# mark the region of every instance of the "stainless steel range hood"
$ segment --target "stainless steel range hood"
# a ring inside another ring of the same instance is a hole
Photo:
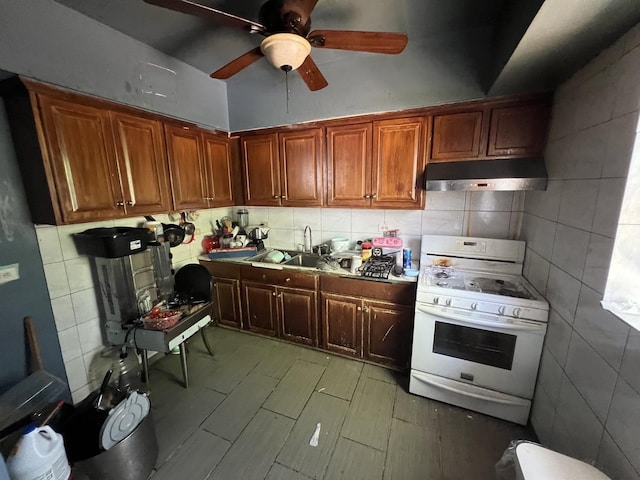
[[[460,191],[505,190],[509,191],[518,190],[547,190],[547,173],[543,157],[535,158],[501,159],[466,161],[439,163],[428,163],[426,170],[426,190],[437,191]]]

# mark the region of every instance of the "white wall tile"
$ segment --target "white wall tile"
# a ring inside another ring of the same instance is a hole
[[[250,206],[245,208],[247,208],[249,212],[249,226],[256,226],[262,224],[269,224],[269,207],[262,207]],[[220,217],[216,217],[219,219]]]
[[[568,156],[572,152],[574,139],[573,141],[572,136],[564,137],[549,141],[546,146],[544,156],[549,180],[557,180],[565,178],[566,160]]]
[[[393,229],[397,227],[400,231],[399,233],[403,235],[420,235],[422,230],[422,216],[423,212],[418,210],[385,210],[384,215],[385,223]],[[355,210],[353,216],[355,218]]]
[[[619,377],[613,397],[609,415],[606,422],[606,429],[613,438],[625,456],[632,464],[636,470],[640,470],[640,459],[638,439],[640,436],[640,395],[629,384]]]
[[[80,255],[77,250],[72,235],[75,233],[79,233],[91,228],[111,227],[115,225],[113,221],[104,221],[102,222],[88,223],[62,226],[58,227],[58,234],[64,260],[68,260],[79,257]]]
[[[549,271],[549,276],[546,293],[546,297],[552,308],[569,323],[573,324],[574,319],[580,293],[581,282],[552,264]]]
[[[558,218],[558,222],[567,225],[585,230],[590,230],[593,222],[598,196],[598,188],[600,184],[600,180],[569,180],[564,182],[560,203]]]
[[[559,178],[568,179],[579,179],[600,178],[606,152],[608,128],[607,124],[602,124],[582,131],[570,137],[569,136],[565,160]]]
[[[520,234],[524,212],[522,211],[511,211],[510,214],[509,228],[508,239],[519,240],[520,238]]]
[[[76,404],[77,404],[86,398],[92,391],[92,390],[89,385],[84,385],[73,391],[72,392],[72,401]]]
[[[538,377],[538,388],[543,388],[554,406],[556,406],[559,396],[563,374],[562,367],[546,347],[544,348],[542,353]]]
[[[640,48],[636,47],[623,56],[618,65],[618,79],[616,87],[616,94],[614,102],[613,116],[617,117],[632,112],[637,111],[640,106]]]
[[[352,210],[348,209],[322,209],[322,231],[349,232],[352,230]]]
[[[65,368],[67,376],[69,387],[72,392],[78,389],[87,384],[85,366],[82,357],[79,357],[65,363]]]
[[[346,238],[350,240],[350,249],[352,249],[354,245],[357,240],[364,240],[361,238],[354,238],[350,231],[332,231],[323,229],[321,237],[319,240],[321,240],[320,244],[321,243],[331,244],[331,238]],[[314,243],[317,243],[314,238]]]
[[[82,323],[79,323],[77,327],[82,353],[85,354],[103,346],[106,342],[103,338],[101,330],[101,321],[99,318],[95,318]]]
[[[289,229],[293,229],[294,225],[293,214],[293,208],[287,207],[280,207],[276,208],[269,208],[269,228]]]
[[[508,238],[511,216],[511,212],[489,211],[472,211],[467,213],[466,223],[463,227],[464,236],[471,236],[478,237],[503,239]]]
[[[640,475],[636,472],[631,464],[605,429],[603,436],[595,466],[612,479],[621,480],[640,480]]]
[[[525,257],[524,266],[525,277],[536,289],[540,294],[544,295],[546,290],[550,265],[549,261],[545,259],[529,248],[527,248]]]
[[[75,326],[76,324],[72,301],[70,294],[50,300],[58,333],[59,332]]]
[[[640,133],[636,144],[638,149],[634,153],[634,157],[631,163],[629,175],[624,192],[624,199],[622,203],[621,212],[619,223],[624,224],[640,224]]]
[[[44,265],[44,271],[50,298],[56,298],[70,294],[70,291],[65,266],[63,262]]]
[[[574,331],[570,343],[567,355],[565,370],[574,385],[601,422],[605,421],[617,379],[617,372],[602,359],[595,350]]]
[[[552,141],[559,139],[575,132],[577,128],[578,99],[568,96],[559,101],[554,102],[549,131],[549,139]],[[572,95],[574,90],[567,87],[567,91]],[[559,95],[563,94],[562,87],[559,91]]]
[[[571,337],[572,331],[571,325],[564,320],[562,318],[552,307],[549,312],[548,327],[544,345],[558,361],[560,365],[564,366]]]
[[[601,306],[602,295],[585,285],[582,285],[574,323],[574,329],[579,332],[582,337],[617,371],[620,366],[626,342],[630,331],[630,327]]]
[[[631,328],[627,343],[625,347],[621,366],[620,373],[624,378],[636,391],[640,392],[640,332]]]
[[[603,294],[606,283],[613,247],[613,240],[609,238],[594,234],[591,234],[589,244],[582,280],[585,284],[597,291]]]
[[[294,208],[293,211],[294,214],[293,227],[296,230],[304,231],[305,226],[309,225],[312,231],[320,231],[322,227],[322,216],[321,214],[322,210],[317,208]]]
[[[59,262],[63,260],[62,252],[58,235],[57,227],[51,226],[39,225],[35,228],[38,241],[39,248],[42,260],[44,265],[51,263]]]
[[[70,291],[72,293],[82,290],[93,288],[94,286],[92,274],[91,260],[87,257],[80,257],[65,262]]]
[[[525,213],[523,216],[520,239],[527,242],[527,246],[546,259],[551,259],[552,255],[555,236],[557,226],[554,222]]]
[[[589,243],[590,235],[587,231],[582,230],[560,224],[558,224],[554,241],[553,252],[551,259],[552,263],[576,278],[582,278]]]
[[[532,405],[530,420],[533,427],[542,445],[547,445],[551,439],[552,429],[556,410],[545,390],[541,388],[536,388]]]
[[[474,211],[511,211],[513,202],[513,192],[509,191],[495,191],[477,192],[473,191],[468,194],[469,200],[469,210]]]
[[[58,333],[58,337],[63,358],[66,363],[76,358],[80,357],[82,353],[79,341],[78,333],[75,326]]]
[[[590,78],[584,87],[589,90],[581,98],[578,109],[578,128],[586,128],[606,122],[612,118],[614,108],[613,101],[616,96],[615,79],[612,79],[609,70],[604,70]]]
[[[272,228],[269,233],[270,245],[272,248],[295,249],[296,247],[296,237],[295,233],[293,229],[276,229]],[[317,243],[315,236],[313,237],[314,243]]]
[[[464,211],[450,211],[428,210],[423,212],[422,221],[422,234],[458,235],[462,235],[464,220]]]
[[[425,210],[429,211],[432,210],[465,210],[466,192],[455,191],[449,192],[426,191],[426,195]]]
[[[547,191],[530,191],[526,192],[525,205],[525,212],[541,217],[548,220],[557,221],[564,181],[560,180],[548,180]]]
[[[615,237],[625,186],[625,179],[601,179],[600,183],[595,213],[593,223],[591,230],[595,233],[612,238]]]
[[[563,377],[550,446],[554,450],[585,461],[590,464],[595,461],[598,452],[600,441],[604,428],[593,412],[567,377]]]
[[[98,299],[96,290],[92,289],[88,289],[82,291],[76,292],[71,295],[76,320],[76,324],[79,324],[95,318],[99,317]]]
[[[359,210],[353,209],[351,217],[352,226],[351,230],[354,232],[374,232],[378,235],[382,235],[382,233],[378,231],[378,226],[386,223],[385,218],[385,210]],[[421,210],[416,213],[422,214]]]
[[[615,119],[608,123],[609,130],[607,140],[606,155],[602,173],[602,177],[626,177],[636,137],[636,127],[638,120],[638,113],[635,111]]]

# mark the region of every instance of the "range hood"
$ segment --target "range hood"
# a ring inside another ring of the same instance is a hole
[[[500,159],[465,161],[439,163],[428,163],[426,170],[426,190],[437,191],[477,191],[488,190],[497,191],[504,190],[508,191],[521,190],[547,190],[547,173],[543,157],[533,158]]]

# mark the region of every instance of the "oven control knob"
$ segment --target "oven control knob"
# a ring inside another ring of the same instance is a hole
[[[433,297],[433,304],[436,305],[439,303],[439,297]]]
[[[477,302],[473,302],[470,306],[470,307],[472,310],[476,310],[478,306]]]
[[[448,297],[445,301],[445,305],[447,306],[451,306],[452,300],[449,298]]]
[[[500,306],[498,309],[498,314],[500,315],[504,315],[505,313],[505,308],[504,306]]]
[[[513,311],[513,317],[517,318],[519,317],[521,313],[521,309],[519,308],[514,308]]]

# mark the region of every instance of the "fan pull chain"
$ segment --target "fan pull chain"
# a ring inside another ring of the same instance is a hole
[[[286,96],[286,113],[289,114],[289,96],[288,77],[288,71],[285,71],[285,76]]]

